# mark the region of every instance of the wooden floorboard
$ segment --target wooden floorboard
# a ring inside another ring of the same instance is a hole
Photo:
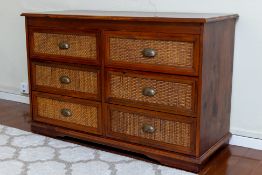
[[[259,165],[253,169],[252,173],[251,174],[251,175],[255,175],[262,174],[261,171],[262,173],[262,161],[260,161]]]
[[[258,150],[241,147],[230,145],[222,150],[215,154],[200,173],[200,175],[262,175],[262,151]],[[30,131],[30,124],[29,109],[29,105],[5,100],[0,100],[0,122],[1,124],[21,129],[23,130]],[[68,139],[68,141],[75,142],[84,145],[90,146],[112,152],[124,155],[130,155],[130,153],[122,151],[116,149],[108,148],[94,144],[78,141],[80,140],[72,140]],[[153,161],[140,156],[140,159],[147,161]],[[132,154],[132,157],[139,158],[139,155]]]

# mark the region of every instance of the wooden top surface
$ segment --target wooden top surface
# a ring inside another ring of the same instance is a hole
[[[74,11],[55,11],[43,12],[23,13],[22,16],[31,17],[44,17],[53,18],[76,19],[87,19],[119,21],[123,20],[130,21],[140,21],[151,22],[155,21],[160,22],[182,22],[201,23],[205,23],[210,22],[219,21],[232,18],[238,18],[238,14],[221,14],[199,13],[186,13],[164,12],[143,12],[111,11],[91,11],[78,10]]]

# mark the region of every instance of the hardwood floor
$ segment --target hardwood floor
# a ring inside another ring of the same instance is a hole
[[[214,155],[204,168],[200,175],[262,175],[262,151],[230,145]],[[24,104],[5,100],[0,100],[0,124],[1,124],[21,129],[25,130],[30,131],[29,105]],[[116,149],[110,148],[103,146],[95,144],[84,142],[78,140],[66,138],[67,141],[76,142],[79,144],[85,145],[97,148],[116,153],[124,155],[130,155],[130,153]],[[132,157],[138,158],[147,161],[153,162],[154,161],[142,157],[132,153]]]
[[[0,100],[0,124],[1,124],[17,128],[22,129],[28,131],[30,131],[30,124],[29,109],[29,105],[21,103],[10,101],[4,100]]]

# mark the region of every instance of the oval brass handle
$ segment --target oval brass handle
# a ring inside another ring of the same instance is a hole
[[[156,90],[150,87],[145,87],[142,92],[143,95],[145,96],[152,97],[156,94]]]
[[[142,52],[143,56],[146,57],[155,57],[157,53],[154,49],[150,48],[145,48]]]
[[[61,42],[58,44],[59,48],[59,49],[64,50],[66,50],[70,48],[70,47],[69,43],[63,42]]]
[[[70,78],[67,76],[61,76],[60,79],[59,79],[62,84],[70,84],[71,82]]]
[[[64,117],[68,117],[72,116],[72,113],[70,109],[61,109],[60,113],[61,111],[61,113]]]
[[[142,128],[143,132],[148,133],[154,133],[156,130],[153,126],[148,124],[144,124]]]

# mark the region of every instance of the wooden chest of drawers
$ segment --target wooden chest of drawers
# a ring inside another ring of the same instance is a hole
[[[199,171],[211,155],[220,148],[228,143],[230,136],[229,130],[233,59],[235,24],[238,15],[206,14],[148,13],[78,11],[66,11],[62,12],[36,13],[23,13],[26,18],[27,40],[32,122],[32,131],[51,136],[69,136],[142,154],[154,159],[163,164],[195,172]]]

